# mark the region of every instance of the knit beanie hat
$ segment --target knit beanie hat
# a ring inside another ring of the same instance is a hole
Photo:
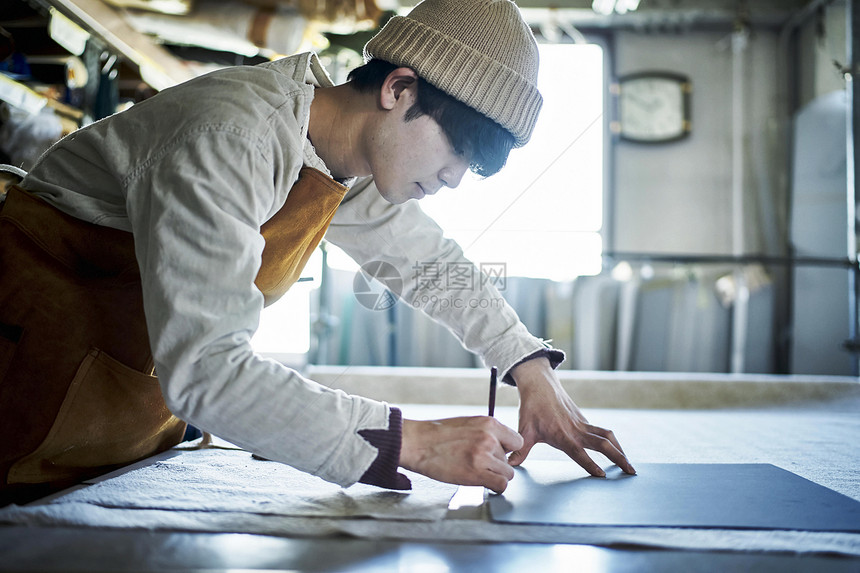
[[[542,98],[536,86],[539,60],[537,45],[530,29],[523,19],[516,5],[509,0],[424,0],[405,16],[394,16],[364,47],[364,61],[375,58],[415,70],[426,81],[497,122],[514,136],[518,147],[524,145],[531,137],[542,103]]]

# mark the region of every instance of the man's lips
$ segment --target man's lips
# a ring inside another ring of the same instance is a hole
[[[438,188],[433,188],[429,186],[426,186],[420,183],[417,183],[417,184],[421,191],[422,195],[422,197],[428,195],[434,195],[438,190]]]

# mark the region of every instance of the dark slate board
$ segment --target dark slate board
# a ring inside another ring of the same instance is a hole
[[[628,476],[615,466],[608,469],[606,478],[582,477],[582,471],[571,462],[535,460],[516,470],[516,475],[503,495],[490,495],[489,502],[491,520],[498,522],[574,525],[683,527],[737,529],[780,529],[822,531],[860,532],[860,502],[770,464],[636,464],[638,475]]]

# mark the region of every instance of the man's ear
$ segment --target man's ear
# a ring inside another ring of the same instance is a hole
[[[394,108],[399,100],[406,94],[414,97],[414,90],[417,84],[417,73],[410,68],[405,67],[401,67],[392,71],[385,79],[381,87],[379,98],[380,106],[384,109],[389,110]]]

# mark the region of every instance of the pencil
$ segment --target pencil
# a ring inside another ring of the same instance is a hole
[[[488,415],[492,418],[494,415],[496,392],[497,380],[497,369],[495,366],[491,368],[490,384],[489,393],[489,400]]]

